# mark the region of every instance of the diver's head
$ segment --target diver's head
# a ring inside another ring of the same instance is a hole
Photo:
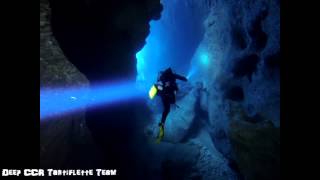
[[[173,72],[171,68],[168,68],[164,71],[169,74],[173,74]]]

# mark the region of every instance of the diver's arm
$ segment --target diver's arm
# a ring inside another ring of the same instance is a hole
[[[187,78],[183,76],[176,74],[174,74],[175,78],[183,81],[187,81]]]

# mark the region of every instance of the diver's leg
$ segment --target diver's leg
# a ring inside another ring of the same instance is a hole
[[[162,114],[161,121],[159,124],[159,133],[157,139],[157,143],[160,143],[162,139],[164,136],[164,124],[166,120],[166,118],[170,111],[170,103],[167,98],[163,97],[162,96],[162,100],[164,109]]]
[[[166,120],[168,113],[169,115],[170,109],[170,103],[168,101],[164,101],[163,104],[164,105],[164,109],[162,114],[161,123],[164,124]]]

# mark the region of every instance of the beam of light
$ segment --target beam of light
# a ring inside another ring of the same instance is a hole
[[[189,81],[191,77],[195,74],[197,70],[196,66],[192,66],[188,73],[186,78],[187,78]]]
[[[200,61],[202,65],[206,67],[209,66],[209,57],[207,53],[205,52],[201,52],[200,57]]]
[[[200,73],[206,70],[210,67],[212,62],[211,61],[211,55],[204,49],[202,48],[201,47],[195,55],[194,61],[191,65],[190,69],[187,75],[187,79],[189,79],[196,75],[196,73]]]
[[[145,97],[147,93],[136,88],[136,82],[129,82],[105,83],[91,86],[90,89],[85,87],[73,88],[50,88],[40,89],[40,120],[46,119],[51,117],[65,115],[74,112],[78,111],[85,108],[92,108],[103,105],[111,105],[116,103],[125,102],[138,98]]]

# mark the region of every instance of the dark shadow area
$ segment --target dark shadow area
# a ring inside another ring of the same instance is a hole
[[[264,62],[268,69],[269,68],[271,70],[280,69],[280,53],[279,51],[275,53],[270,55],[265,58]]]
[[[67,58],[92,82],[111,79],[116,79],[126,77],[134,78],[136,74],[136,68],[135,53],[143,47],[146,38],[149,33],[149,22],[153,19],[159,19],[162,6],[158,1],[152,1],[153,3],[146,1],[141,2],[136,0],[114,0],[106,1],[100,0],[96,1],[74,0],[65,1],[59,0],[50,0],[50,6],[52,9],[52,25],[53,33]]]
[[[232,36],[236,46],[238,48],[241,50],[243,50],[247,48],[248,44],[247,45],[246,35],[244,31],[239,27],[234,27],[232,31]]]
[[[145,106],[141,100],[136,102],[128,102],[125,104],[114,105],[110,107],[101,107],[88,110],[86,114],[86,119],[87,125],[90,130],[95,142],[101,149],[103,153],[103,157],[101,157],[104,161],[103,168],[117,168],[121,174],[121,177],[128,179],[131,177],[135,179],[138,171],[135,170],[142,169],[143,159],[140,159],[138,149],[147,147],[143,144],[139,143],[143,136],[138,132],[142,132],[141,122],[144,120],[138,119],[136,115],[139,110],[137,109]]]
[[[244,93],[242,87],[238,86],[233,86],[235,87],[232,87],[225,92],[225,98],[228,99],[235,101],[243,101],[244,99]]]
[[[267,43],[268,38],[267,34],[263,31],[261,23],[264,21],[268,14],[268,9],[265,9],[256,18],[252,23],[252,27],[249,30],[249,34],[251,37],[252,41],[251,46],[254,50],[259,51],[263,50],[265,47]]]
[[[249,81],[252,81],[252,77],[253,73],[257,70],[257,65],[259,61],[259,59],[258,55],[254,54],[252,54],[243,57],[235,61],[235,63],[232,71],[235,77],[238,78],[246,76],[248,77]]]

